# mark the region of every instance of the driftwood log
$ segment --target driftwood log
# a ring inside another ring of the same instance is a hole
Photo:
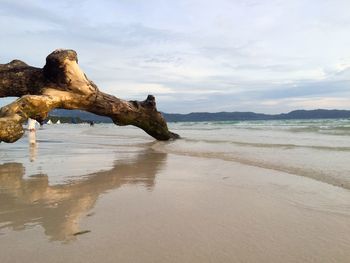
[[[133,125],[142,129],[157,140],[167,140],[177,138],[180,136],[169,131],[165,120],[161,114],[156,108],[155,96],[149,95],[145,101],[126,101],[100,91],[96,85],[90,80],[87,77],[78,65],[77,53],[73,50],[56,50],[46,57],[46,65],[42,68],[37,68],[30,66],[19,60],[14,60],[7,64],[0,64],[0,97],[20,97],[15,101],[0,109],[0,141],[11,143],[16,141],[22,137],[24,133],[23,124],[30,118],[35,119],[41,123],[47,118],[50,111],[57,108],[70,110],[77,109],[87,111],[98,115],[110,117],[116,125]]]

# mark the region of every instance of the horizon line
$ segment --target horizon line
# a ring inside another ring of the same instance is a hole
[[[173,113],[161,111],[159,111],[163,114],[175,114],[184,115],[196,113],[206,113],[210,114],[221,113],[251,113],[269,115],[276,115],[287,114],[298,111],[316,111],[320,110],[325,111],[350,111],[350,109],[326,109],[319,108],[315,109],[300,109],[292,110],[288,112],[276,113],[265,113],[250,111],[227,111],[209,112],[200,112],[194,111],[196,112],[182,113]]]

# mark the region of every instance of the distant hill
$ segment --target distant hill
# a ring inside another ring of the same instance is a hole
[[[329,110],[320,109],[316,110],[298,110],[292,111],[288,113],[276,114],[263,114],[251,112],[221,112],[213,113],[201,112],[185,114],[171,114],[163,113],[167,121],[172,122],[178,122],[201,121],[232,121],[255,120],[275,120],[298,119],[320,119],[343,118],[350,118],[350,110]]]
[[[276,114],[265,114],[250,112],[219,112],[215,113],[203,112],[198,112],[186,114],[177,114],[163,113],[163,115],[168,122],[215,121],[232,121],[255,120],[272,120],[295,119],[321,119],[344,118],[350,118],[350,110],[332,110],[318,109],[316,110],[296,110],[288,113]],[[49,116],[80,118],[80,120],[107,123],[112,123],[112,120],[109,118],[78,110],[66,110],[56,109],[51,112]]]
[[[96,123],[112,123],[112,121],[110,118],[93,114],[91,113],[79,110],[70,110],[56,109],[50,112],[49,116],[60,117],[64,117],[77,118],[83,121],[92,121]]]

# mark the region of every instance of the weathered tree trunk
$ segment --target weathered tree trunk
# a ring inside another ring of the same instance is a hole
[[[167,140],[180,137],[169,131],[166,122],[161,114],[156,108],[155,98],[150,94],[145,101],[125,101],[108,94],[101,92],[95,84],[87,78],[78,65],[78,61],[76,52],[72,50],[56,50],[46,58],[46,64],[42,69],[29,66],[23,62],[18,60],[14,60],[7,64],[0,64],[0,98],[12,96],[19,97],[16,101],[0,109],[0,141],[9,142],[15,142],[24,135],[23,125],[29,117],[41,122],[47,118],[50,111],[56,108],[67,109],[78,109],[90,112],[98,115],[110,117],[116,125],[133,125],[142,129],[147,133],[158,140]]]

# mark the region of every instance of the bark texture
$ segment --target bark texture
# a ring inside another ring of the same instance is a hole
[[[90,80],[87,77],[78,65],[77,53],[73,50],[56,50],[47,57],[45,66],[41,68],[32,67],[23,62],[18,60],[14,60],[7,64],[0,64],[0,98],[12,96],[19,97],[16,101],[0,109],[0,141],[11,143],[17,141],[24,133],[23,125],[29,117],[35,119],[39,122],[43,122],[47,118],[50,111],[57,108],[70,110],[77,109],[87,111],[98,115],[110,117],[116,125],[133,125],[142,129],[157,140],[166,140],[179,138],[178,135],[169,131],[166,122],[161,113],[157,111],[156,104],[154,96],[150,95],[143,101],[126,101],[100,91],[96,85]]]

